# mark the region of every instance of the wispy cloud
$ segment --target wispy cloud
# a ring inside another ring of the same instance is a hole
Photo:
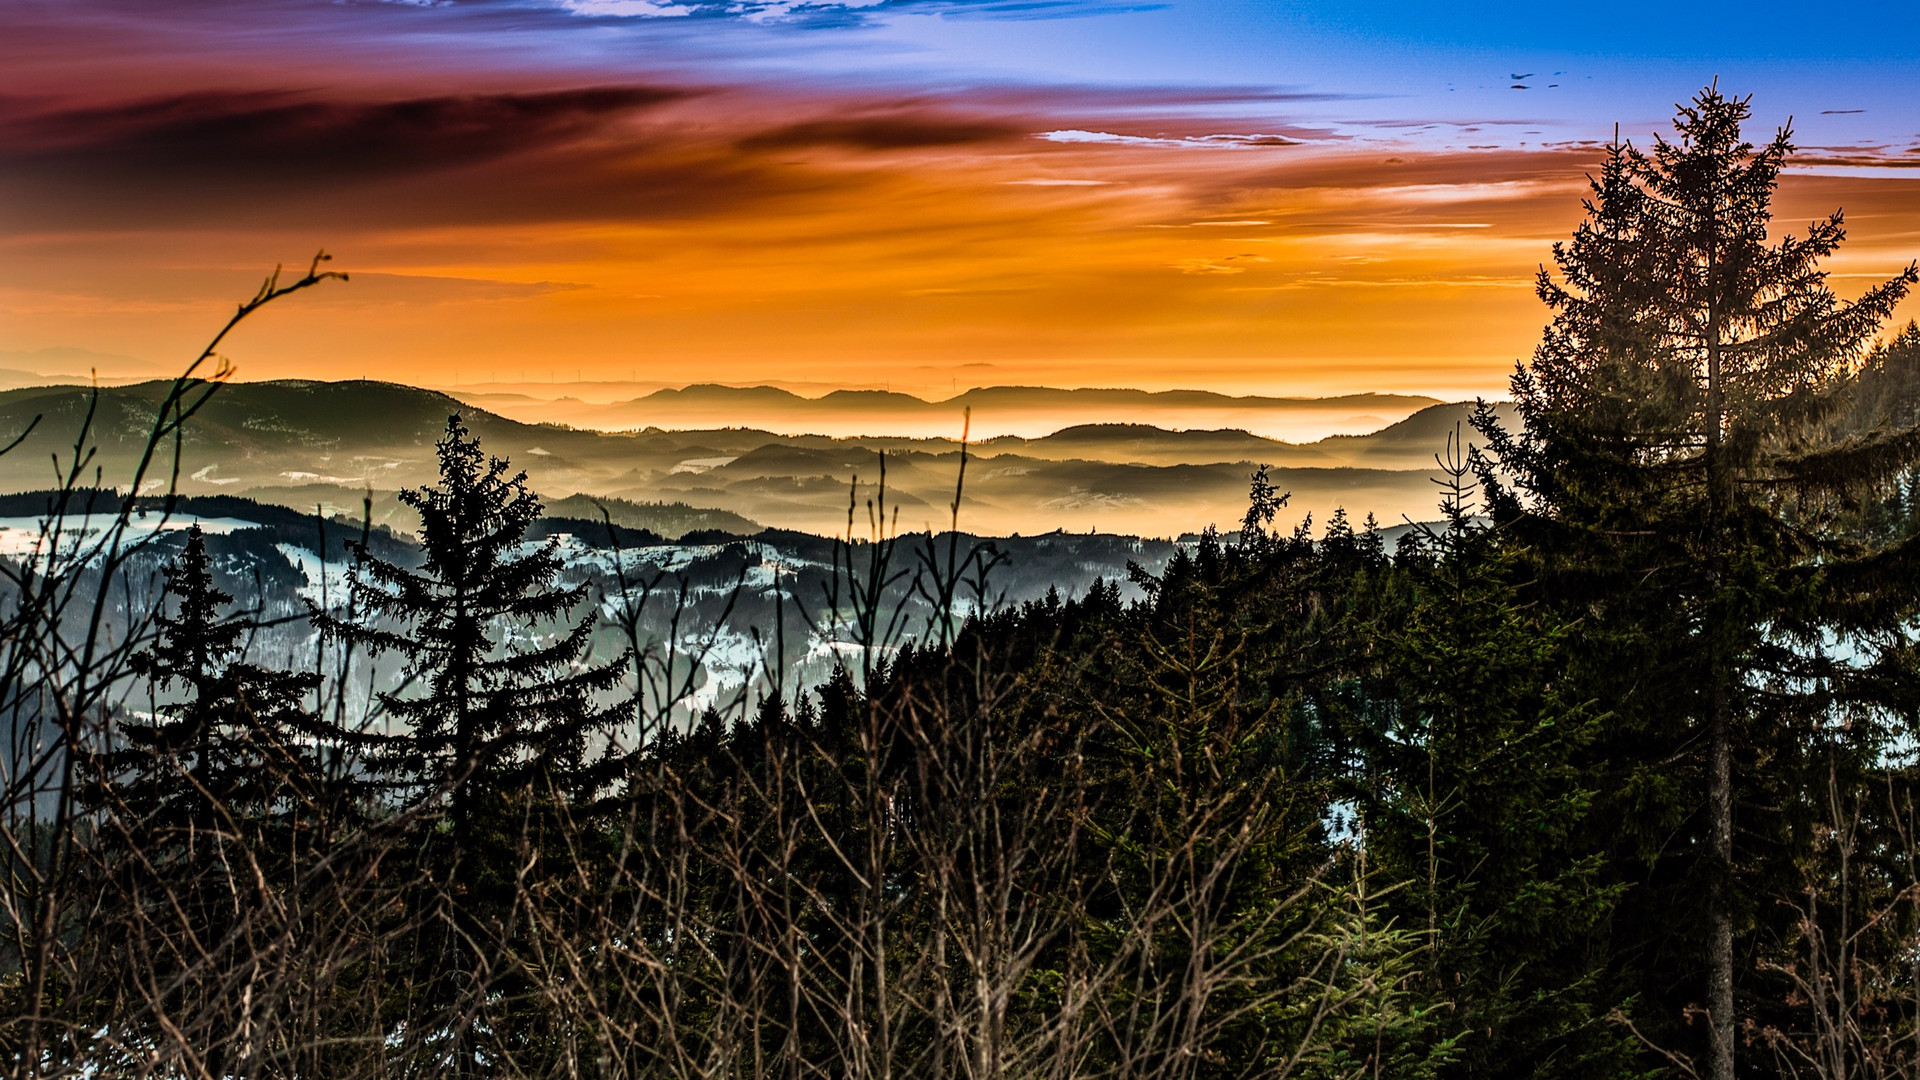
[[[1185,274],[1196,275],[1229,275],[1243,273],[1256,264],[1271,263],[1271,259],[1256,254],[1246,253],[1215,259],[1185,259],[1169,265]]]
[[[222,176],[261,181],[377,175],[491,160],[582,138],[603,129],[610,121],[690,96],[688,89],[656,86],[607,86],[534,93],[492,93],[369,101],[317,99],[291,90],[212,91],[145,99],[22,117],[5,126],[5,159],[15,167],[106,174],[125,170],[146,183]]]
[[[568,11],[579,15],[621,18],[667,18],[686,17],[696,14],[698,9],[692,5],[654,0],[560,0],[560,6]]]
[[[787,25],[810,29],[859,25],[896,13],[938,14],[946,17],[1015,20],[1072,18],[1126,11],[1150,10],[1159,4],[1119,4],[1097,0],[720,0],[684,0],[549,0],[550,4],[573,15],[612,19],[698,18],[731,20],[769,25]]]
[[[615,86],[526,93],[499,93],[373,101],[338,100],[292,91],[204,92],[29,115],[0,127],[0,220],[113,228],[144,222],[348,220],[356,224],[638,218],[699,213],[791,189],[803,179],[720,145],[703,147],[643,121],[662,108],[699,97],[701,89],[665,86]]]
[[[1147,136],[1078,129],[1061,129],[1041,132],[1038,137],[1051,142],[1100,144],[1163,148],[1235,148],[1300,146],[1300,140],[1272,134],[1241,134],[1225,133],[1188,136]]]

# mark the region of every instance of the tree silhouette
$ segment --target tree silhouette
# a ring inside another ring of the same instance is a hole
[[[485,999],[502,977],[499,953],[509,951],[511,905],[532,876],[553,870],[571,846],[539,843],[537,830],[563,826],[617,778],[625,764],[611,733],[631,714],[626,703],[601,701],[622,679],[625,656],[595,666],[585,659],[598,611],[565,621],[588,597],[586,582],[563,588],[556,539],[527,548],[524,537],[543,505],[501,458],[488,458],[456,414],[438,443],[439,483],[401,492],[398,499],[419,514],[424,566],[410,570],[359,548],[351,588],[358,617],[351,622],[321,611],[315,617],[325,635],[400,659],[400,689],[381,693],[378,702],[399,727],[371,739],[370,765],[394,793],[396,805],[448,826],[422,835],[423,895],[410,909],[440,911],[420,947],[429,974],[420,984],[429,1005],[463,995],[468,1004]],[[474,1021],[469,1017],[419,1037],[449,1037],[444,1060],[456,1072],[478,1067],[466,1036]]]
[[[1710,87],[1678,111],[1673,141],[1658,137],[1650,154],[1615,141],[1572,241],[1554,246],[1558,275],[1542,269],[1537,291],[1555,314],[1531,360],[1511,382],[1525,431],[1510,435],[1484,406],[1477,421],[1505,470],[1484,473],[1496,516],[1520,525],[1548,555],[1543,590],[1597,618],[1594,676],[1605,682],[1622,731],[1634,724],[1644,767],[1627,790],[1646,799],[1629,819],[1651,833],[1695,820],[1683,806],[1688,790],[1704,793],[1704,823],[1687,892],[1704,898],[1708,1077],[1732,1080],[1735,1030],[1736,805],[1742,767],[1749,801],[1767,803],[1758,761],[1771,757],[1777,781],[1788,739],[1780,724],[1799,714],[1784,686],[1793,677],[1839,678],[1842,673],[1818,654],[1825,634],[1856,632],[1861,611],[1841,610],[1807,585],[1811,574],[1833,575],[1866,552],[1826,524],[1857,492],[1885,483],[1920,451],[1913,429],[1834,441],[1822,422],[1843,407],[1849,377],[1916,276],[1914,266],[1849,303],[1834,295],[1823,265],[1845,238],[1840,212],[1811,224],[1803,235],[1772,235],[1772,197],[1793,146],[1787,128],[1757,149],[1740,134],[1750,105]],[[1659,757],[1698,771],[1680,782]]]
[[[303,707],[318,676],[269,670],[241,658],[250,621],[222,615],[232,597],[215,587],[204,535],[197,524],[189,527],[183,552],[166,570],[166,594],[175,601],[176,612],[157,614],[158,639],[130,665],[148,684],[155,702],[149,716],[134,714],[121,725],[117,742],[91,759],[86,800],[99,816],[102,885],[120,900],[104,938],[122,957],[110,968],[122,982],[118,992],[162,1017],[218,1008],[236,1012],[224,1031],[245,1030],[244,1006],[225,991],[251,967],[272,962],[272,944],[284,928],[260,914],[279,905],[292,881],[306,874],[329,832],[352,807],[352,789],[330,765],[340,761],[331,730]],[[229,1046],[220,1041],[204,1048],[210,1075],[220,1075]]]
[[[252,622],[221,614],[233,597],[214,586],[204,534],[197,524],[189,527],[182,555],[166,569],[167,594],[176,600],[176,613],[157,615],[158,635],[150,649],[133,657],[132,666],[158,696],[178,689],[181,699],[156,703],[150,717],[131,719],[120,727],[123,744],[96,757],[97,795],[128,836],[154,842],[195,832],[248,834],[293,827],[294,819],[312,810],[326,775],[318,754],[333,732],[303,709],[302,701],[319,680],[314,674],[281,672],[243,661],[242,644]]]

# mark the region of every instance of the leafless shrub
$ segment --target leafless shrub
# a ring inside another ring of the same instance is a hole
[[[994,548],[959,538],[965,455],[946,536],[898,537],[881,483],[856,543],[857,500],[825,596],[781,597],[760,671],[728,701],[695,692],[712,645],[681,633],[687,581],[633,573],[616,550],[607,611],[630,647],[631,724],[611,740],[625,771],[597,798],[535,782],[491,794],[486,852],[454,850],[431,797],[401,811],[353,756],[380,722],[373,658],[323,642],[301,687],[317,736],[256,738],[244,801],[207,780],[204,752],[156,751],[149,776],[197,807],[170,819],[139,800],[118,769],[139,652],[154,640],[154,587],[135,598],[127,561],[141,544],[132,501],[155,470],[177,480],[180,432],[226,372],[200,377],[224,331],[167,395],[126,496],[99,496],[83,428],[38,549],[10,565],[0,627],[0,705],[8,722],[0,823],[9,871],[1,897],[0,1052],[21,1076],[340,1077],[373,1076],[1151,1078],[1382,1075],[1389,1028],[1419,1013],[1406,999],[1418,937],[1382,924],[1355,851],[1310,842],[1323,802],[1258,757],[1272,708],[1246,711],[1235,638],[1210,629],[1139,642],[1122,686],[1099,688],[1072,642],[1050,640],[1022,659],[992,634]],[[844,661],[823,686],[788,687],[787,603],[810,640]],[[271,279],[234,317],[325,279],[317,263],[296,283]],[[231,724],[264,733],[267,701],[239,693]],[[73,530],[89,497],[107,509],[105,530]],[[907,626],[907,596],[931,606],[927,626]]]
[[[1749,1023],[1749,1039],[1769,1049],[1781,1074],[1798,1080],[1909,1080],[1920,1075],[1920,947],[1913,936],[1920,923],[1920,830],[1911,787],[1896,768],[1882,776],[1881,801],[1873,798],[1873,785],[1848,784],[1830,767],[1812,847],[1805,855],[1804,881],[1797,895],[1779,898],[1794,911],[1794,936],[1782,958],[1762,962],[1787,985],[1791,1022]]]

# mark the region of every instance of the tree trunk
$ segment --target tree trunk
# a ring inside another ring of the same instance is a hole
[[[1709,818],[1712,879],[1709,894],[1709,978],[1708,999],[1710,1048],[1708,1080],[1733,1080],[1735,1027],[1731,903],[1728,884],[1731,873],[1732,831],[1731,827],[1730,754],[1726,693],[1721,665],[1716,662],[1709,717]]]
[[[1732,663],[1724,651],[1721,600],[1726,574],[1726,477],[1722,451],[1725,408],[1717,252],[1718,224],[1709,216],[1706,285],[1708,296],[1706,477],[1709,508],[1709,546],[1706,632],[1711,684],[1708,715],[1709,819],[1710,844],[1708,1021],[1710,1043],[1708,1080],[1733,1080],[1735,1045],[1732,924],[1730,887],[1732,871],[1731,773],[1728,694]]]

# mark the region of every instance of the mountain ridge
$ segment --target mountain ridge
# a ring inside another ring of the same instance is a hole
[[[651,400],[683,400],[693,398],[712,398],[729,401],[743,398],[815,403],[830,401],[877,401],[911,403],[922,406],[943,407],[1017,395],[1048,399],[1073,398],[1118,401],[1145,400],[1190,403],[1230,403],[1231,407],[1265,406],[1342,408],[1406,403],[1439,404],[1442,400],[1425,395],[1368,392],[1323,396],[1230,395],[1215,391],[1192,389],[1153,390],[1107,387],[1055,387],[1019,384],[1008,384],[973,388],[942,398],[925,398],[899,391],[858,388],[835,389],[814,398],[772,385],[739,386],[717,383],[693,383],[680,388],[664,388],[613,404],[628,404]]]
[[[1364,434],[1442,401],[1422,395],[1367,393],[1319,397],[1235,396],[1207,390],[1151,390],[1092,387],[1066,388],[1009,385],[974,388],[937,400],[889,390],[839,389],[811,398],[780,387],[695,383],[618,401],[590,402],[573,397],[545,399],[523,394],[453,392],[456,398],[526,422],[559,422],[599,430],[689,429],[706,426],[753,425],[783,435],[955,437],[968,428],[977,439],[1012,435],[1033,438],[1076,424],[1111,422],[1149,423],[1167,430],[1234,427],[1295,442],[1337,433]]]
[[[281,380],[223,385],[182,431],[178,488],[186,494],[247,494],[309,511],[317,506],[355,512],[372,491],[382,520],[393,512],[392,491],[430,481],[436,470],[432,446],[456,411],[489,452],[510,459],[549,501],[580,497],[679,507],[669,517],[646,516],[656,531],[765,525],[833,534],[845,532],[849,501],[877,497],[878,455],[886,454],[887,503],[902,513],[902,528],[944,527],[950,519],[962,443],[953,437],[787,435],[747,426],[610,432],[523,421],[493,413],[438,390],[378,381]],[[1230,427],[1179,430],[1138,423],[1068,424],[1038,438],[1003,436],[970,442],[962,524],[978,530],[1029,534],[1057,529],[1176,536],[1213,523],[1232,523],[1244,512],[1248,476],[1259,463],[1273,467],[1275,483],[1295,493],[1292,509],[1322,517],[1336,505],[1389,520],[1430,511],[1433,456],[1472,409],[1466,402],[1430,406],[1373,434],[1294,443]],[[14,452],[0,458],[0,490],[48,487],[50,456],[68,463],[80,417],[96,408],[94,467],[105,484],[125,483],[171,383],[157,381],[95,390],[70,386],[0,391],[0,441],[12,437],[39,415],[41,423]],[[171,445],[163,449],[159,485],[172,468]]]

